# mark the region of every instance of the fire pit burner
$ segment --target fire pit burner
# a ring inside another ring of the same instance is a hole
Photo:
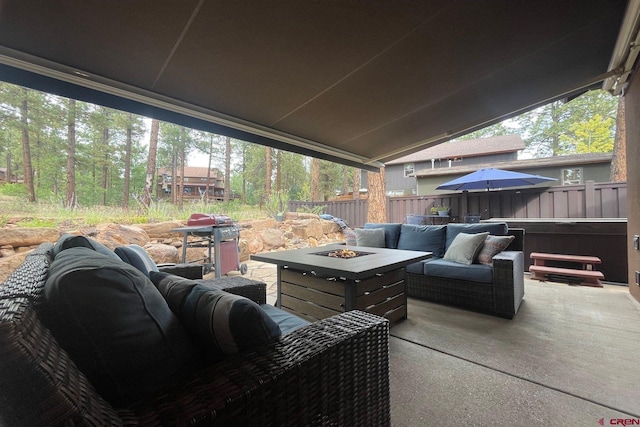
[[[312,253],[315,255],[325,256],[346,259],[354,258],[358,257],[373,254],[372,252],[355,251],[347,248],[342,249],[329,251],[327,251]]]

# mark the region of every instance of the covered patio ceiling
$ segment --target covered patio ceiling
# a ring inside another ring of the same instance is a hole
[[[628,1],[622,0],[393,0],[342,1],[240,0],[139,0],[135,1],[5,0],[0,1],[0,80],[270,146],[372,170],[393,159],[510,117],[555,99],[569,97],[604,84],[615,90],[626,70],[631,39],[637,29],[637,0]]]

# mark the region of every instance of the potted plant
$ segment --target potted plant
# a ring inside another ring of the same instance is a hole
[[[446,206],[436,206],[435,209],[438,215],[443,216],[448,216],[450,212],[450,207]]]
[[[288,190],[273,191],[267,199],[266,204],[266,210],[268,215],[274,217],[277,221],[281,221],[284,219],[284,215],[288,210],[289,194]]]

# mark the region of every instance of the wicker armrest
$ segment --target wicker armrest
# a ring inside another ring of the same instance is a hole
[[[359,311],[351,311],[322,320],[286,335],[274,342],[229,358],[200,372],[188,382],[174,387],[165,394],[119,412],[125,424],[190,425],[202,424],[207,425],[390,425],[389,356],[389,324],[386,319]]]
[[[26,256],[25,260],[13,272],[4,283],[0,284],[0,297],[7,296],[13,297],[18,296],[25,296],[33,299],[37,299],[41,293],[41,289],[48,274],[48,267],[52,257],[53,247],[53,243],[43,243]]]
[[[198,280],[198,282],[215,288],[223,291],[248,298],[259,304],[266,304],[266,283],[259,281],[253,280],[238,276],[233,276],[229,277],[223,277],[212,279]]]
[[[520,251],[504,251],[493,257],[493,271],[494,303],[496,313],[504,317],[511,318],[516,314],[524,295],[524,254]]]
[[[192,280],[202,279],[203,275],[203,264],[187,263],[184,264],[161,264],[157,266],[159,271],[168,273]]]

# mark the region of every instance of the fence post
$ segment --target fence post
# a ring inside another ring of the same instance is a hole
[[[596,218],[596,207],[595,186],[595,182],[592,180],[587,180],[585,184],[585,214],[586,218]]]

